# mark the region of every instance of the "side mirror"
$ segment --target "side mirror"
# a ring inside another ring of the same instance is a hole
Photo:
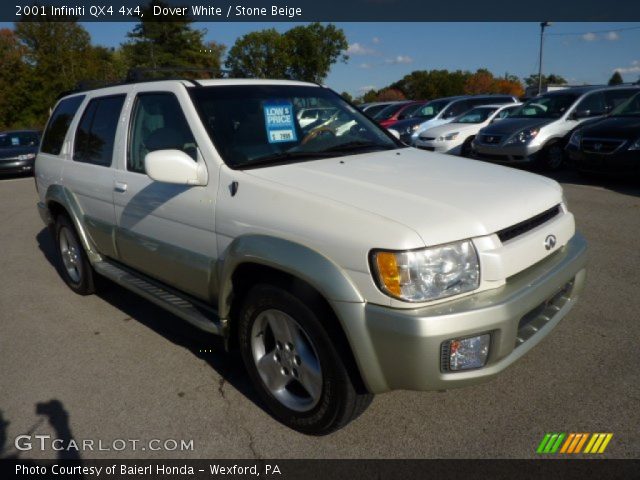
[[[593,116],[590,110],[575,110],[572,115],[572,118],[577,120],[580,119],[589,118],[587,117]]]
[[[206,169],[195,161],[185,153],[179,150],[171,149],[166,150],[159,150],[148,153],[145,157],[145,168],[149,177],[155,181],[159,182],[183,185],[201,186],[207,184],[207,176]]]
[[[394,137],[399,140],[400,140],[400,134],[397,130],[393,129],[388,129],[388,132]]]

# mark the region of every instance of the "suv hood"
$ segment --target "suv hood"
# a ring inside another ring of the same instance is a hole
[[[637,140],[640,136],[640,117],[608,117],[584,126],[581,130],[583,137],[614,138],[620,139]]]
[[[507,135],[514,134],[526,128],[532,128],[541,127],[556,120],[556,119],[524,118],[507,118],[491,124],[490,124],[482,129],[482,134],[497,135]]]
[[[248,170],[247,174],[338,202],[400,223],[416,231],[428,246],[490,234],[529,218],[561,202],[562,189],[556,182],[541,176],[502,166],[409,148],[370,153]],[[393,248],[393,245],[380,245],[379,248]]]

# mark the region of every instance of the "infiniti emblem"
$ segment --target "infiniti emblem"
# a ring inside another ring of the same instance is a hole
[[[602,149],[603,145],[602,143],[598,143],[594,144],[594,150],[596,151],[600,151]]]
[[[556,244],[557,240],[555,236],[553,235],[549,235],[545,238],[544,245],[546,250],[550,250],[554,248]]]

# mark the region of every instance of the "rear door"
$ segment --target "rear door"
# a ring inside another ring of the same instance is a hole
[[[69,186],[73,193],[82,213],[82,220],[88,234],[100,253],[109,256],[115,256],[114,241],[115,215],[113,201],[113,179],[114,171],[111,167],[113,162],[117,130],[122,128],[121,115],[126,94],[89,98],[75,127],[72,143],[71,158],[64,167],[65,184]]]

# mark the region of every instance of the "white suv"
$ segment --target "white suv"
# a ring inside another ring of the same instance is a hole
[[[80,295],[93,294],[98,279],[105,276],[212,334],[222,335],[229,347],[238,346],[255,387],[276,418],[292,428],[311,434],[325,434],[341,427],[362,412],[374,394],[396,389],[439,390],[476,384],[494,377],[544,338],[573,306],[585,278],[585,241],[577,232],[558,183],[543,177],[498,166],[408,148],[328,88],[302,82],[255,80],[187,80],[136,83],[71,94],[58,101],[47,126],[35,167],[41,217],[53,231],[65,282]],[[337,109],[340,121],[309,128],[300,126],[296,112],[309,105]]]

